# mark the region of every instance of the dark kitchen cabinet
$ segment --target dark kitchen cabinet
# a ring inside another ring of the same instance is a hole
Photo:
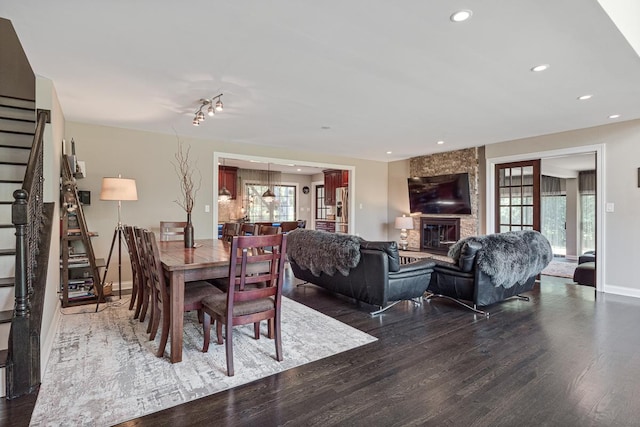
[[[222,189],[224,185],[228,189],[231,194],[231,199],[236,199],[237,193],[237,167],[223,166],[219,166],[218,191]]]

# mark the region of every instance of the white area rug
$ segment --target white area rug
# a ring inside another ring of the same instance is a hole
[[[563,261],[552,260],[549,264],[541,273],[542,275],[557,276],[555,277],[573,278],[573,275],[577,266],[577,262]]]
[[[263,334],[260,340],[253,340],[253,324],[234,328],[234,377],[227,377],[224,345],[216,345],[214,330],[208,353],[202,353],[202,329],[194,313],[186,314],[183,359],[181,363],[171,364],[168,359],[168,344],[164,359],[153,356],[159,344],[159,334],[155,341],[147,341],[146,324],[133,319],[133,312],[127,309],[128,304],[113,305],[101,312],[63,316],[31,420],[31,426],[65,426],[69,425],[108,426],[190,401],[341,352],[376,341],[376,338],[291,300],[283,297],[282,329],[284,361],[276,362],[274,341],[266,337],[266,322],[262,322]],[[93,311],[81,306],[82,311]]]

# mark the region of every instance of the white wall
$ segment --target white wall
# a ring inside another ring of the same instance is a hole
[[[157,230],[160,220],[183,220],[186,216],[180,207],[172,201],[179,196],[179,182],[171,163],[177,148],[176,136],[72,122],[66,122],[66,140],[75,139],[77,158],[86,162],[87,178],[79,180],[78,189],[91,191],[91,205],[84,207],[89,229],[99,233],[100,237],[93,239],[96,256],[106,258],[117,221],[117,202],[99,201],[99,195],[102,177],[120,174],[124,177],[136,179],[139,201],[123,202],[122,212],[123,222]],[[191,146],[192,157],[198,159],[198,167],[202,175],[202,187],[197,195],[193,215],[196,238],[210,238],[214,236],[213,209],[208,214],[204,210],[205,204],[213,207],[217,200],[217,193],[214,189],[214,153],[218,152],[283,159],[346,165],[354,167],[354,172],[350,178],[353,191],[354,208],[354,227],[351,232],[372,240],[386,239],[388,174],[386,163],[313,153],[292,151],[287,149],[192,138],[181,138],[183,142]],[[123,281],[130,280],[131,274],[126,251],[123,257]],[[107,281],[117,279],[117,268],[112,261]]]
[[[640,222],[637,217],[640,210],[640,190],[637,185],[637,171],[640,164],[640,119],[615,124],[487,145],[486,150],[487,159],[557,150],[565,148],[600,145],[604,147],[604,162],[600,171],[604,185],[600,202],[614,203],[614,212],[605,213],[601,219],[603,241],[599,241],[598,268],[604,275],[600,291],[640,297],[640,283],[635,278],[635,265],[640,255],[640,250],[637,244],[640,238]]]

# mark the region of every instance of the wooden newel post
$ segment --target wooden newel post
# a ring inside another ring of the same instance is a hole
[[[12,221],[16,228],[16,254],[15,277],[15,317],[28,317],[28,270],[27,266],[28,260],[28,245],[27,226],[29,218],[28,205],[27,206],[28,193],[23,189],[17,189],[13,194],[15,201],[12,206]]]

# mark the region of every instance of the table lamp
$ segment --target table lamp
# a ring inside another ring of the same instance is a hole
[[[406,250],[408,245],[407,238],[408,238],[408,234],[407,230],[414,228],[413,223],[413,218],[409,216],[404,215],[401,217],[396,217],[395,222],[395,228],[401,230],[400,235],[400,247],[402,250]]]

